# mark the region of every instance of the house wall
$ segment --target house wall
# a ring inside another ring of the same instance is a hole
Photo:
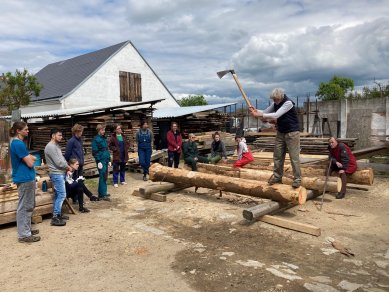
[[[20,108],[22,115],[27,114],[41,112],[53,111],[62,109],[62,103],[58,100],[54,100],[56,101],[48,101],[34,102],[28,105],[29,106],[22,107]]]
[[[133,46],[129,43],[110,59],[79,87],[73,92],[63,99],[64,108],[72,108],[82,106],[98,105],[98,104],[110,106],[121,103],[120,102],[119,71],[123,71],[141,74],[142,80],[142,101],[146,101],[158,99],[166,99],[156,104],[155,108],[168,107],[172,107],[179,106],[160,81]]]
[[[389,97],[380,98],[357,100],[327,101],[323,102],[318,102],[319,116],[328,118],[331,127],[332,135],[336,137],[337,131],[337,122],[340,122],[339,136],[342,138],[358,138],[356,145],[356,149],[360,149],[384,144],[389,142]],[[310,114],[309,132],[311,132],[314,120],[314,116]],[[315,103],[311,103],[311,111],[316,108]],[[304,117],[304,129],[306,129],[306,114]]]

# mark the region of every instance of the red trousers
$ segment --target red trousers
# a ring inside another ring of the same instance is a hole
[[[253,161],[254,159],[254,158],[250,150],[248,151],[250,152],[243,153],[241,159],[236,161],[233,165],[233,167],[238,168],[240,168],[249,163]]]

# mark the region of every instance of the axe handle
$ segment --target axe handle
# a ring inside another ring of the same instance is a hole
[[[242,95],[248,107],[253,107],[250,102],[241,85],[236,74],[237,73],[232,73],[232,75]]]

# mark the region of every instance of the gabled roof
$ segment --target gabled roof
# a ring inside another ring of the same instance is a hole
[[[211,110],[228,106],[236,104],[237,103],[226,103],[222,104],[218,104],[199,106],[195,106],[168,108],[167,107],[155,110],[153,114],[153,118],[155,119],[172,118],[184,116],[199,112],[201,112]]]
[[[44,86],[39,96],[37,97],[32,97],[32,101],[51,99],[58,99],[62,97],[73,90],[89,76],[94,72],[127,43],[128,42],[124,42],[93,52],[89,53],[69,59],[50,64],[41,69],[36,75],[38,82]]]
[[[87,78],[93,74],[103,65],[119,51],[124,47],[130,43],[158,79],[166,89],[175,101],[174,97],[159,78],[154,71],[140,53],[130,41],[126,41],[115,45],[69,59],[50,64],[46,66],[37,73],[35,75],[39,83],[43,84],[43,88],[38,97],[34,96],[32,97],[32,101],[38,101],[52,99],[59,99],[70,93],[83,83]]]

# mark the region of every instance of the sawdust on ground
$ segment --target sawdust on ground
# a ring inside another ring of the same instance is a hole
[[[92,213],[72,215],[66,227],[51,227],[49,218],[34,227],[39,228],[42,240],[33,244],[22,244],[17,242],[15,224],[0,227],[0,286],[2,291],[141,291],[377,291],[389,291],[389,183],[387,178],[378,178],[368,192],[350,190],[345,200],[336,200],[332,194],[326,194],[323,210],[319,212],[313,201],[307,202],[305,206],[293,208],[279,216],[320,227],[323,235],[316,237],[283,229],[260,222],[248,225],[242,218],[242,210],[257,203],[261,200],[226,193],[219,199],[219,192],[200,188],[196,194],[192,188],[169,194],[166,202],[157,202],[132,196],[134,188],[152,183],[142,181],[139,173],[128,173],[128,186],[109,187],[112,202],[87,202]],[[355,253],[355,257],[349,258],[337,252],[327,241],[326,237],[333,237]]]

